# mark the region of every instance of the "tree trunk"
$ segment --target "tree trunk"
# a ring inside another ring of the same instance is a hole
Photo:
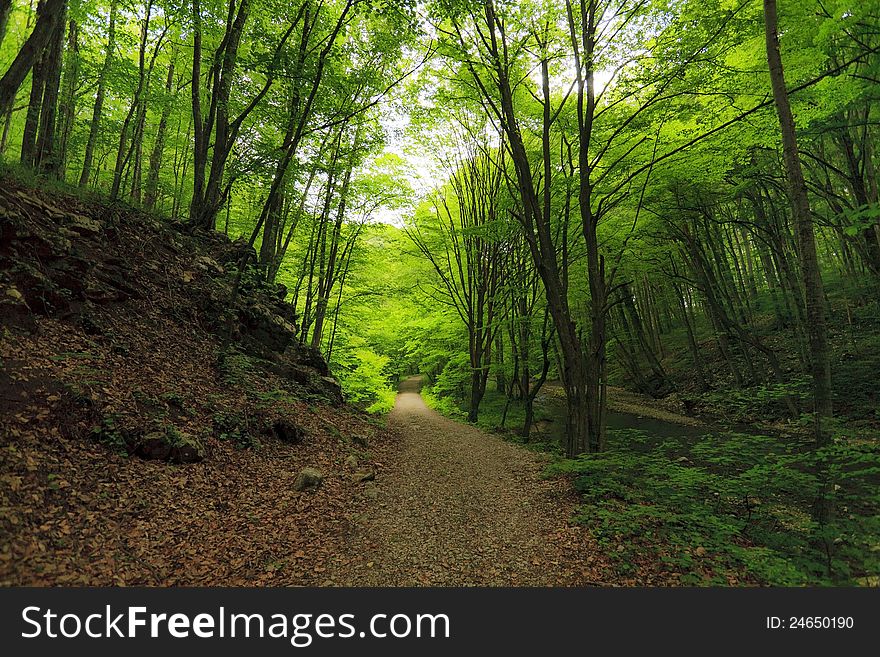
[[[100,127],[106,91],[107,78],[114,59],[116,36],[117,0],[111,0],[108,25],[108,34],[104,60],[98,77],[96,95],[92,115],[89,134],[86,145],[83,164],[79,180],[79,187],[87,187],[90,178],[94,153],[100,131]]]
[[[62,61],[65,27],[63,16],[57,22],[51,39],[46,52],[46,59],[44,71],[44,88],[40,111],[40,126],[36,145],[35,162],[39,169],[56,176],[58,171],[56,132],[56,119],[62,68]]]
[[[63,17],[66,0],[42,0],[37,8],[37,19],[33,30],[0,80],[0,116],[5,115],[12,106],[22,83],[36,62],[41,56],[49,42],[58,23],[63,21]]]
[[[236,11],[234,0],[230,3],[223,37],[209,73],[211,81],[207,116],[203,116],[201,101],[202,20],[199,0],[193,0],[193,45],[192,102],[195,143],[193,162],[194,179],[193,193],[190,205],[190,220],[195,227],[214,230],[217,213],[225,201],[229,186],[224,187],[225,169],[243,122],[269,90],[273,80],[270,74],[262,87],[235,119],[231,118],[229,101],[238,61],[238,52],[251,9],[251,0],[241,0]],[[277,60],[295,24],[291,24],[276,47],[272,62]],[[210,162],[208,157],[209,149],[211,153]]]
[[[291,98],[288,123],[286,127],[282,149],[282,155],[277,163],[272,183],[259,218],[255,232],[259,231],[263,224],[269,220],[269,213],[276,203],[289,166],[299,147],[308,121],[311,116],[315,100],[319,91],[324,72],[326,61],[345,23],[352,6],[352,0],[346,0],[343,10],[337,20],[333,29],[324,41],[324,45],[318,55],[310,89],[303,101],[299,85],[295,85]],[[303,11],[307,5],[303,4],[294,24],[303,21],[302,33],[295,70],[302,71],[310,46],[311,34],[317,19],[310,11]]]
[[[672,283],[678,305],[681,315],[681,320],[686,330],[688,346],[697,376],[700,390],[704,391],[708,390],[708,385],[704,369],[694,328],[691,322],[682,291],[678,284],[673,281]]]
[[[0,44],[1,46],[7,31],[8,21],[12,7],[12,0],[0,0]]]
[[[275,260],[277,252],[277,241],[278,233],[281,229],[280,225],[285,201],[285,192],[282,188],[274,197],[273,201],[267,212],[264,224],[263,233],[259,254],[259,264],[265,274],[265,280],[271,284],[270,271]]]
[[[471,423],[476,423],[478,419],[479,408],[484,392],[484,384],[485,378],[482,372],[477,368],[472,368],[470,390],[470,396],[467,419]]]
[[[520,433],[526,443],[528,443],[530,438],[531,428],[534,423],[534,405],[532,397],[527,397],[524,401],[524,421]]]
[[[110,198],[115,200],[119,195],[126,166],[130,164],[133,150],[128,148],[129,134],[131,132],[133,148],[137,139],[137,131],[144,99],[146,72],[146,51],[149,27],[153,5],[153,0],[148,0],[141,32],[139,56],[138,81],[133,101],[124,119],[120,133],[113,178],[110,194]],[[135,122],[133,130],[130,130],[133,118]]]
[[[634,335],[645,359],[651,369],[654,379],[651,383],[651,389],[644,391],[653,396],[660,396],[667,391],[667,376],[653,348],[649,343],[640,315],[640,311],[636,306],[633,299],[633,295],[627,284],[622,287],[622,299],[625,310],[629,315],[632,325]]]
[[[69,24],[67,53],[67,64],[65,68],[62,86],[62,98],[60,108],[62,112],[57,152],[57,169],[59,177],[63,179],[66,172],[69,154],[68,150],[76,113],[75,108],[75,93],[80,70],[79,35],[79,25],[75,20],[71,19]]]
[[[504,349],[503,332],[497,331],[495,338],[495,378],[496,392],[504,394],[507,389],[507,383],[505,370]]]
[[[39,129],[40,113],[45,85],[45,50],[33,66],[32,71],[31,88],[22,136],[20,156],[21,165],[31,169],[36,163],[36,142]]]
[[[173,60],[169,66],[166,82],[164,99],[161,116],[149,162],[149,169],[144,196],[144,207],[148,210],[153,210],[158,199],[159,185],[159,174],[161,167],[165,144],[168,122],[173,105],[172,98],[175,65]]]
[[[778,40],[776,0],[764,0],[765,36],[772,88],[782,135],[784,157],[796,234],[800,256],[799,260],[806,307],[808,337],[811,351],[814,395],[814,428],[817,445],[822,446],[830,443],[830,435],[825,421],[832,416],[831,373],[826,323],[823,284],[819,268],[813,224],[807,191],[800,163],[795,127],[787,94]]]

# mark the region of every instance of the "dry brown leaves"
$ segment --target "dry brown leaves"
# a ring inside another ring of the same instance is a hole
[[[90,237],[90,257],[106,257],[127,270],[140,295],[125,302],[75,307],[67,317],[37,317],[37,331],[31,334],[0,330],[0,585],[321,585],[329,565],[342,559],[337,546],[349,523],[350,503],[362,486],[351,482],[342,463],[352,450],[348,435],[377,433],[374,423],[358,411],[296,401],[295,385],[264,372],[237,386],[229,384],[215,367],[220,340],[209,332],[202,307],[211,282],[208,272],[196,271],[197,240],[159,228],[147,218],[132,216],[105,220],[106,239],[113,245],[105,254]],[[207,446],[207,458],[201,463],[178,466],[126,456],[95,441],[89,432],[108,416],[118,428],[146,432],[159,422],[200,438]],[[260,434],[261,450],[241,450],[213,435],[213,415],[219,412],[243,415],[262,428],[281,416],[305,430],[306,440],[297,446]],[[299,493],[291,488],[298,471],[307,465],[320,469],[326,478],[317,492]],[[69,206],[79,212],[95,212],[74,199],[52,199],[55,208]],[[49,231],[54,217],[33,215],[31,230]],[[295,391],[276,401],[269,393]]]

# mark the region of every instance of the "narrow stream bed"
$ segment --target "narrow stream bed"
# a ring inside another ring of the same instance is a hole
[[[697,438],[719,429],[708,426],[699,426],[679,424],[650,417],[627,413],[611,411],[607,416],[607,426],[609,430],[633,429],[643,431],[664,438]]]
[[[646,442],[641,441],[643,450],[670,440],[681,442],[681,448],[686,449],[708,434],[718,434],[729,430],[724,428],[700,423],[691,418],[683,418],[691,423],[676,422],[631,412],[609,410],[606,417],[609,439],[612,445],[626,439],[625,432],[631,430],[643,432],[652,438]],[[564,443],[565,421],[567,411],[564,397],[552,389],[546,394],[540,394],[536,400],[536,415],[539,419],[534,423],[535,433],[544,439]]]

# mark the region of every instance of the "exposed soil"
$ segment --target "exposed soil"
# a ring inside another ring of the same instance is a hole
[[[577,501],[569,483],[562,479],[548,480],[541,477],[546,458],[467,425],[447,419],[426,407],[419,393],[419,378],[404,380],[388,425],[396,440],[384,446],[390,461],[377,481],[378,499],[364,505],[364,511],[356,520],[347,547],[354,567],[335,571],[334,582],[345,585],[452,586],[518,586],[607,585],[607,565],[586,529],[571,523]]]

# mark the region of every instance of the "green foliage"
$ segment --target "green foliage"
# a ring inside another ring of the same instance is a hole
[[[471,375],[471,367],[468,352],[457,351],[446,356],[446,360],[441,371],[434,379],[431,386],[433,394],[439,397],[447,397],[455,401],[462,401],[467,399]]]
[[[366,408],[367,412],[375,414],[383,415],[391,411],[395,404],[396,392],[386,386],[385,388],[380,389],[376,395],[377,398],[375,402]]]
[[[216,226],[232,237],[254,234],[261,264],[245,268],[240,290],[264,289],[274,256],[261,247],[285,244],[276,278],[286,286],[306,345],[317,305],[327,310],[323,332],[315,341],[351,401],[378,415],[393,407],[395,380],[421,372],[432,382],[423,395],[429,407],[463,420],[471,378],[467,329],[497,329],[505,346],[492,345],[491,374],[513,375],[512,335],[530,322],[526,361],[533,379],[542,366],[537,349],[545,296],[531,250],[516,251],[525,207],[510,182],[517,178],[486,107],[497,107],[497,59],[486,55],[490,39],[456,39],[452,21],[467,35],[489,35],[479,3],[454,0],[310,3],[275,58],[272,54],[297,12],[278,0],[259,0],[245,13],[241,43],[223,64],[232,83],[227,103],[207,81],[201,88],[203,114],[218,101],[237,123],[229,161],[211,185],[224,191]],[[595,104],[587,132],[577,114],[570,34],[582,32],[580,13],[561,2],[496,2],[509,79],[516,80],[510,101],[523,131],[524,167],[534,171],[553,244],[541,254],[559,270],[576,333],[591,346],[591,283],[579,203],[592,208],[609,290],[628,280],[648,335],[641,345],[613,297],[605,300],[608,346],[629,344],[634,365],[608,348],[608,379],[636,383],[655,351],[679,391],[735,422],[790,419],[789,399],[802,411],[810,408],[812,392],[796,243],[780,160],[779,129],[769,98],[760,2],[687,0],[610,4],[603,9],[599,42],[581,60],[594,67]],[[849,582],[877,571],[876,452],[865,443],[877,436],[880,308],[869,256],[880,212],[876,199],[877,129],[875,26],[878,3],[829,0],[821,4],[793,1],[780,8],[781,45],[790,89],[826,76],[792,95],[829,305],[835,412],[850,420],[836,428],[840,440],[823,453],[758,435],[726,434],[687,445],[632,432],[614,432],[609,453],[559,463],[555,470],[573,475],[587,502],[581,514],[626,569],[627,557],[656,540],[685,583],[721,583],[741,570],[766,583]],[[29,111],[13,111],[3,126],[3,165],[27,185],[69,193],[82,168],[90,128],[99,127],[91,173],[75,193],[85,197],[109,189],[118,155],[124,157],[120,200],[138,205],[152,152],[159,147],[156,211],[184,221],[195,181],[190,75],[195,65],[191,6],[160,2],[147,22],[144,3],[117,4],[115,45],[108,49],[108,0],[70,3],[70,17],[82,27],[76,50],[65,45],[65,80],[74,62],[80,69],[55,118],[67,148],[59,179],[15,165]],[[260,370],[255,359],[233,351],[219,363],[223,382],[245,390],[263,408],[295,401],[286,390],[255,390]],[[106,382],[91,352],[66,352],[49,357],[78,378],[67,387],[83,402]],[[478,161],[475,171],[501,174],[478,208],[489,215],[477,225],[463,226],[461,172]],[[463,312],[486,270],[503,262],[502,289],[491,320]],[[519,429],[524,421],[522,404],[489,391],[482,404],[478,425]],[[0,51],[0,71],[4,71],[33,27],[33,5],[17,0]],[[202,73],[225,38],[224,4],[202,7]],[[219,414],[214,434],[243,448],[260,446],[247,417]],[[112,415],[91,430],[96,439],[121,452],[129,446]],[[504,242],[495,257],[471,256],[455,267],[449,253],[482,240]],[[186,412],[183,397],[167,392],[160,399],[134,397],[165,423],[172,405]],[[548,57],[549,113],[545,164],[539,58]],[[837,511],[827,526],[817,526],[810,507],[822,491]],[[422,229],[438,272],[419,253],[400,226]],[[437,56],[420,63],[419,28],[430,22]],[[782,375],[770,374],[760,343],[780,357]],[[282,153],[294,132],[302,140],[279,175]],[[105,81],[103,115],[92,121],[97,86]],[[590,179],[576,151],[589,138]],[[17,110],[28,107],[27,81],[14,99]],[[221,125],[204,144],[217,158]],[[266,205],[268,189],[280,182],[277,208]],[[848,71],[825,75],[842,60],[858,61]],[[139,90],[139,61],[150,62],[144,88]],[[185,440],[172,425],[162,425],[171,442]],[[560,356],[558,339],[549,334],[553,362]],[[746,110],[748,119],[718,128]],[[462,230],[441,229],[440,216]],[[698,391],[693,373],[706,368]],[[147,52],[137,52],[143,28]],[[170,92],[163,80],[174,65]],[[722,336],[733,356],[721,355]]]
[[[110,449],[121,454],[128,454],[128,442],[125,433],[119,426],[119,416],[111,414],[103,417],[100,423],[91,427],[90,432],[91,437]]]
[[[213,426],[214,434],[218,440],[232,442],[237,449],[261,449],[261,444],[258,438],[254,435],[254,431],[250,424],[247,416],[225,412],[218,412],[213,415]]]
[[[219,364],[219,370],[224,382],[231,386],[245,386],[248,380],[248,376],[253,370],[253,365],[250,358],[245,354],[238,352],[231,352],[224,355]]]
[[[615,557],[622,574],[628,570],[627,562],[638,553],[650,549],[682,577],[682,584],[726,584],[731,577],[741,579],[743,573],[754,581],[771,585],[850,584],[879,571],[880,527],[877,512],[880,499],[876,486],[880,472],[880,452],[875,445],[859,445],[840,441],[818,454],[799,446],[784,445],[776,438],[731,433],[705,436],[691,451],[691,458],[678,456],[674,442],[648,447],[657,441],[642,431],[609,431],[612,447],[607,452],[554,463],[547,472],[570,476],[585,500],[577,519],[591,528],[602,547]],[[821,527],[810,512],[823,489],[833,512],[827,524]]]
[[[467,415],[466,411],[462,409],[458,402],[454,398],[447,396],[441,396],[436,394],[432,386],[422,390],[421,395],[426,405],[430,408],[447,417],[462,421],[466,419]]]
[[[716,407],[724,409],[726,416],[735,421],[747,421],[756,418],[774,418],[787,416],[785,401],[787,396],[797,405],[810,398],[812,382],[806,377],[801,375],[791,377],[784,383],[771,383],[744,388],[713,391],[702,395],[703,399]]]
[[[856,236],[862,231],[871,229],[877,222],[880,217],[880,204],[875,203],[865,205],[857,209],[851,210],[845,210],[842,214],[843,218],[849,221],[849,225],[845,226],[843,230],[848,236]]]
[[[394,394],[389,385],[389,369],[390,359],[366,347],[361,347],[347,352],[338,363],[336,372],[349,400],[366,406],[368,412],[383,413],[389,411],[393,405]]]

